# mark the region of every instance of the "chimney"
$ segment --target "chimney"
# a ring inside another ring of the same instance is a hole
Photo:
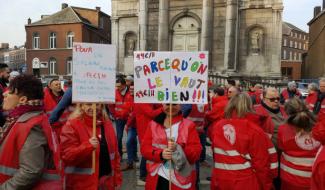
[[[314,19],[321,11],[321,6],[317,6],[315,7],[314,8]]]
[[[30,25],[32,21],[30,20],[32,19],[28,18],[28,25]]]
[[[323,12],[325,9],[325,0],[323,0]]]
[[[96,7],[96,9],[98,12],[101,11],[101,7]],[[325,0],[324,0],[324,1],[325,1]]]
[[[66,3],[62,3],[61,6],[61,10],[62,10],[68,7],[68,4]]]

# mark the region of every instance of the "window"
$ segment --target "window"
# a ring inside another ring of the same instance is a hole
[[[67,47],[68,48],[72,48],[73,46],[74,37],[74,33],[72,32],[68,32],[67,37],[67,45],[66,43]]]
[[[282,76],[287,76],[288,78],[292,78],[292,68],[290,67],[282,67],[281,70]]]
[[[283,44],[283,46],[287,46],[287,39],[284,39]]]
[[[49,65],[49,74],[51,75],[55,75],[56,73],[56,59],[54,58],[50,58]]]
[[[39,33],[35,33],[33,34],[33,38],[32,45],[33,49],[40,49],[40,38]]]
[[[298,48],[298,45],[296,41],[295,44],[294,48]]]
[[[293,47],[293,41],[290,41],[290,47]]]
[[[292,60],[292,52],[290,50],[289,55],[289,60]]]
[[[299,34],[299,39],[302,39],[302,34]]]
[[[66,65],[66,74],[68,75],[72,75],[72,59],[70,56],[67,60]]]
[[[298,53],[294,52],[294,58],[292,59],[297,60],[297,54]]]
[[[302,45],[300,41],[299,43],[299,49],[303,48],[302,47]]]
[[[285,49],[283,52],[283,58],[284,60],[287,59],[287,53]]]
[[[50,33],[49,42],[49,48],[51,49],[55,49],[56,47],[56,33],[52,32]]]
[[[104,17],[100,17],[99,23],[99,27],[100,29],[104,29]]]
[[[298,53],[298,60],[301,61],[302,59],[302,54],[300,53]]]
[[[303,39],[306,40],[306,35],[303,35]]]

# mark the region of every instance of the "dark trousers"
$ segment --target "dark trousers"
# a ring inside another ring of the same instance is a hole
[[[206,147],[207,139],[206,139],[207,137],[205,132],[201,134],[199,134],[200,142],[202,146],[202,149],[200,157],[200,162],[205,161],[206,159]]]
[[[122,141],[124,129],[125,125],[127,121],[125,120],[118,119],[115,121],[116,125],[116,129],[118,144],[118,149],[122,160],[123,153],[122,150]]]
[[[146,166],[146,159],[143,157],[142,156],[140,163],[140,177],[146,177],[147,173]]]
[[[132,164],[137,156],[137,133],[136,128],[132,127],[131,126],[128,130],[127,139],[127,144],[126,142],[127,147],[128,163],[131,164]]]

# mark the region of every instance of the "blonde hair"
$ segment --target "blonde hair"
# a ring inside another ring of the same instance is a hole
[[[252,114],[254,111],[252,102],[249,96],[245,93],[240,93],[238,94],[237,94],[233,97],[230,100],[228,104],[225,109],[225,118],[232,118],[234,112],[235,114],[236,112],[237,117],[241,118],[245,116],[246,114],[251,112]]]
[[[77,118],[81,118],[84,113],[84,112],[81,107],[84,103],[76,103],[76,107],[74,111],[70,114],[68,120],[74,119]],[[104,121],[109,120],[109,117],[105,108],[105,104],[98,104],[102,106],[101,112],[102,116],[102,118]],[[98,106],[97,104],[96,106]]]

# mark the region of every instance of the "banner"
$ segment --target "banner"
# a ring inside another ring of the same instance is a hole
[[[115,102],[115,89],[116,67],[116,47],[112,45],[101,44],[81,43],[73,43],[73,58],[72,81],[73,90],[72,101],[75,102],[104,103],[111,102]]]
[[[208,52],[134,52],[134,73],[135,103],[166,103],[189,104],[203,104],[207,103],[208,89],[207,91],[208,75]]]

